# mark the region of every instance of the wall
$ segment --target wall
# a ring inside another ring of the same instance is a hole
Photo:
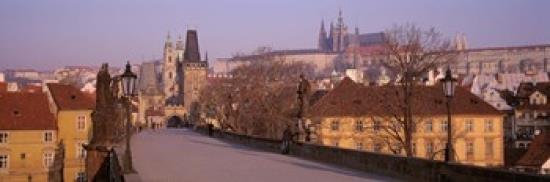
[[[84,166],[85,158],[80,158],[78,155],[78,151],[83,144],[88,144],[92,127],[91,116],[91,110],[76,110],[72,111],[60,111],[58,114],[58,130],[59,132],[58,141],[64,140],[63,141],[65,147],[64,174],[64,181],[74,181],[76,178],[79,172],[85,172]],[[86,125],[84,130],[77,130],[77,116],[85,116],[85,121]]]
[[[56,133],[57,132],[53,131],[53,141],[48,143],[44,142],[44,134],[45,130],[8,130],[8,140],[7,144],[0,144],[0,153],[9,155],[8,164],[8,169],[5,171],[0,170],[0,181],[8,181],[12,182],[21,181],[27,181],[30,175],[33,181],[47,181],[48,177],[48,169],[43,164],[43,156],[45,151],[55,153]],[[22,154],[24,154],[25,158],[22,158]]]
[[[361,151],[309,144],[298,143],[291,146],[290,154],[294,156],[311,160],[343,166],[368,172],[372,172],[404,179],[410,181],[511,181],[531,181],[535,182],[550,181],[550,176],[542,176],[513,172],[504,170],[492,169],[480,167],[455,164],[446,164],[442,162],[415,158],[409,158],[397,156]],[[214,137],[222,138],[229,141],[272,152],[279,152],[280,141],[271,139],[265,139],[224,132],[214,131]],[[206,129],[200,128],[197,130],[202,133],[207,133]]]
[[[480,115],[455,115],[453,119],[452,126],[454,140],[453,145],[455,152],[456,160],[464,163],[482,166],[500,166],[504,165],[503,135],[503,125],[502,116]],[[319,144],[349,149],[357,149],[369,151],[374,151],[374,145],[378,144],[382,146],[381,152],[390,154],[389,146],[385,144],[386,140],[382,136],[389,138],[388,133],[383,130],[382,126],[388,123],[381,122],[381,128],[378,132],[373,130],[373,125],[372,118],[368,117],[357,118],[353,117],[340,117],[336,118],[321,118],[317,133],[318,132]],[[427,144],[431,143],[433,147],[433,152],[440,154],[433,156],[437,159],[443,160],[443,152],[447,139],[447,131],[442,129],[442,123],[447,120],[446,116],[430,116],[422,118],[422,122],[418,122],[416,131],[413,135],[413,145],[417,146],[412,150],[416,151],[414,155],[418,157],[429,158],[433,155],[427,151]],[[466,142],[473,142],[473,156],[469,160],[466,156]],[[465,132],[465,127],[466,120],[473,120],[473,131],[469,132]],[[486,155],[486,145],[487,140],[492,142],[492,155]],[[359,119],[363,121],[363,132],[356,131],[356,123]],[[335,120],[339,121],[339,128],[336,132],[331,129],[331,122]],[[490,120],[493,124],[491,132],[485,130],[485,120]],[[432,121],[432,131],[426,131],[426,121]],[[384,118],[379,118],[380,121],[384,121]],[[404,151],[400,154],[404,156]]]

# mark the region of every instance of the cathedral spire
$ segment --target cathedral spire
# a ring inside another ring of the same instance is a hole
[[[327,41],[327,46],[328,50],[333,50],[334,46],[333,42],[334,38],[334,27],[332,21],[330,24],[329,33]]]
[[[176,50],[183,50],[183,41],[181,37],[181,33],[178,37],[177,41],[176,42]]]
[[[328,46],[327,33],[325,29],[324,22],[324,20],[322,20],[318,39],[318,49],[324,51],[328,50]]]
[[[208,51],[205,51],[205,61],[208,62]]]

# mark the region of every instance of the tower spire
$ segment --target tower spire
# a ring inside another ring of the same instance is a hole
[[[187,33],[185,44],[184,61],[191,62],[198,62],[202,59],[200,59],[200,54],[198,40],[197,31],[195,30],[188,30]]]
[[[321,23],[320,32],[319,30],[318,45],[318,49],[324,51],[325,51],[329,48],[328,47],[327,33],[324,27],[324,20],[322,20]]]

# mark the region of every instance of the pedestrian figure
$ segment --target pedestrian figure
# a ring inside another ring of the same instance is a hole
[[[209,123],[207,125],[209,137],[210,136],[214,135],[213,134],[213,124]]]
[[[292,140],[292,133],[290,127],[291,126],[287,126],[287,127],[283,133],[282,141],[281,146],[281,153],[284,154],[288,154],[290,151],[290,144]]]

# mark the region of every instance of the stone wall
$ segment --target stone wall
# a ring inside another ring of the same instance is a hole
[[[455,164],[445,164],[444,162],[427,160],[418,158],[412,158],[368,152],[345,149],[327,146],[323,146],[311,144],[298,143],[291,146],[290,155],[302,158],[325,163],[334,164],[363,171],[401,178],[410,181],[515,181],[530,181],[537,182],[550,181],[550,176],[543,176],[520,173],[498,169],[492,169],[480,167]],[[241,144],[265,151],[274,152],[279,152],[280,140],[266,139],[225,132],[213,131],[213,137],[221,138],[228,141]],[[208,134],[207,130],[203,128],[196,128],[201,133]]]

